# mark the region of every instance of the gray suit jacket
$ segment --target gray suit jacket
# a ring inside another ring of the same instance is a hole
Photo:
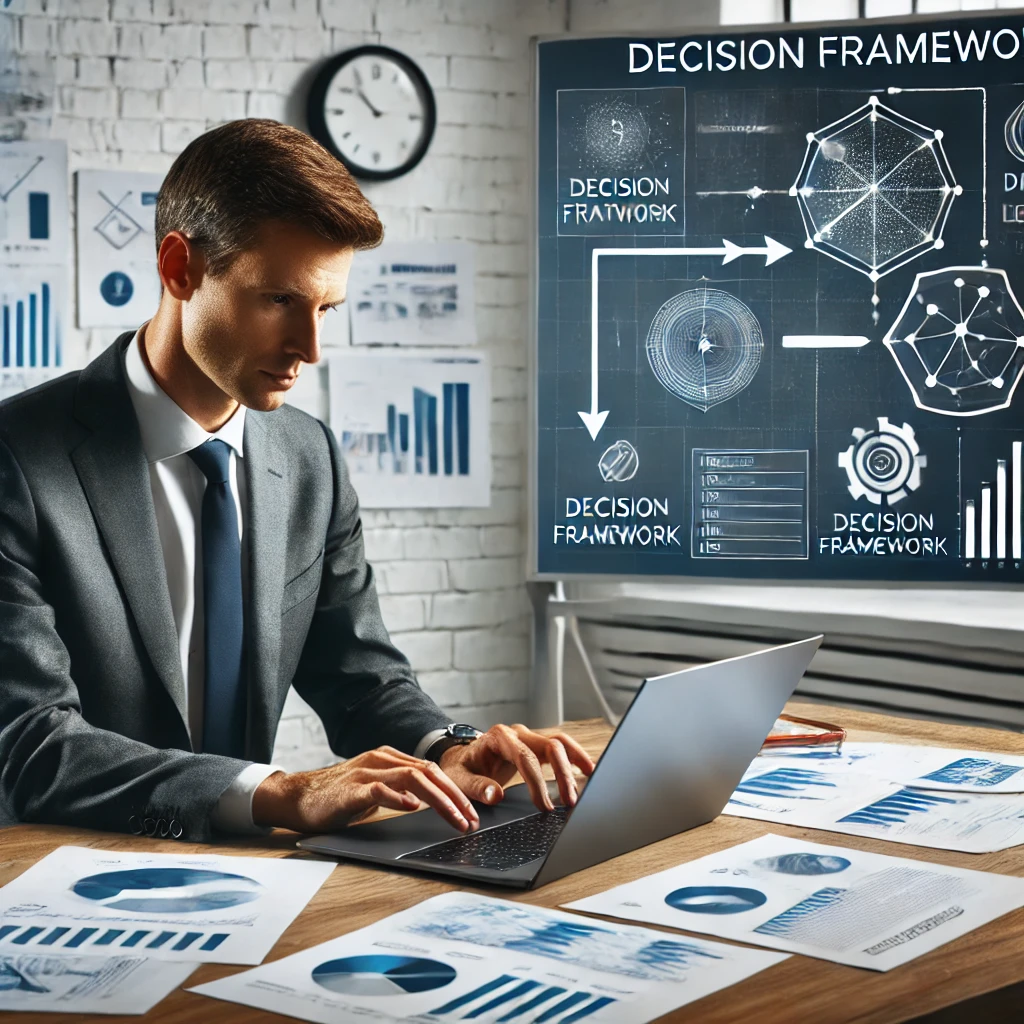
[[[387,743],[410,753],[425,734],[449,720],[419,688],[407,661],[392,644],[380,616],[372,569],[364,558],[358,503],[334,437],[321,422],[287,405],[269,414],[247,410],[243,460],[248,490],[250,570],[246,619],[248,707],[245,760],[192,752],[185,717],[185,688],[145,457],[123,370],[122,353],[135,334],[128,331],[81,372],[70,373],[0,404],[0,823],[45,822],[116,831],[137,831],[151,818],[158,832],[196,841],[210,840],[209,812],[228,785],[252,761],[268,762],[289,683],[309,702],[323,720],[332,750],[345,757]]]

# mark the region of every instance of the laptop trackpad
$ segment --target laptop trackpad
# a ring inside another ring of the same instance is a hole
[[[444,821],[436,811],[429,809],[345,828],[337,833],[312,837],[300,841],[299,846],[321,853],[388,860],[469,833],[462,833]],[[481,829],[503,824],[536,813],[537,809],[530,798],[528,788],[521,784],[508,788],[501,803],[495,807],[473,803],[479,815]],[[557,787],[549,782],[549,792],[554,803],[559,803]]]

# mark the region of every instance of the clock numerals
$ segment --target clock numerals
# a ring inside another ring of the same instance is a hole
[[[380,151],[376,151],[372,153],[372,158],[375,165],[380,163],[381,155]]]
[[[382,72],[380,64],[374,63],[371,69],[371,78],[375,80],[380,79]]]

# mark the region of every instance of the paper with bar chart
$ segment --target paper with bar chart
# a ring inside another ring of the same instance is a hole
[[[137,327],[154,313],[159,303],[161,290],[156,264],[154,218],[162,175],[156,173],[113,170],[81,170],[76,173],[77,193],[78,327]]]
[[[0,264],[65,264],[69,254],[70,233],[69,228],[66,142],[55,140],[0,142]],[[4,280],[7,270],[5,266],[0,274],[0,281]]]
[[[28,265],[24,266],[0,266],[0,401],[66,372],[64,346],[65,330],[66,270],[63,266]]]
[[[0,953],[115,955],[126,953],[164,960],[245,964],[259,964],[283,932],[321,886],[334,867],[333,863],[210,855],[197,856],[154,853],[123,853],[62,845],[0,890]]]
[[[369,508],[457,507],[486,506],[490,504],[490,388],[489,365],[485,353],[461,350],[419,350],[411,353],[388,348],[365,351],[332,351],[329,364],[330,424],[338,439],[362,507]]]
[[[201,994],[324,1024],[363,1018],[380,1022],[477,1020],[484,1024],[513,1021],[519,1024],[622,1024],[642,1024],[777,964],[787,955],[680,937],[641,928],[594,921],[557,911],[466,893],[451,892],[435,897],[377,923],[261,967],[189,989]]]
[[[0,1012],[51,1012],[101,1014],[144,1014],[183,983],[196,967],[195,963],[152,960],[138,954],[84,956],[21,951],[13,953],[0,953]]]
[[[1020,758],[966,751],[905,747],[884,753],[846,750],[837,755],[803,755],[755,758],[724,809],[724,814],[870,837],[913,845],[977,853],[990,852],[1024,844],[1024,796],[1016,779]]]
[[[886,972],[1024,905],[1024,879],[909,860],[768,834],[754,840],[566,905],[570,909],[694,931],[865,968]]]
[[[350,274],[346,310],[351,319],[351,340],[354,345],[471,345],[476,342],[474,288],[474,248],[470,242],[386,242],[377,248],[356,254]]]

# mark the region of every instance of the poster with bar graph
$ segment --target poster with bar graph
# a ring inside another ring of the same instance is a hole
[[[490,376],[486,353],[464,350],[419,350],[373,349],[331,352],[329,366],[330,423],[340,445],[363,508],[478,507],[490,504]]]
[[[131,953],[157,959],[258,965],[284,931],[322,885],[334,867],[333,863],[242,857],[117,852],[62,845],[0,890],[0,954],[14,952],[92,956]]]
[[[82,328],[99,327],[136,328],[156,311],[160,298],[160,283],[156,265],[154,222],[157,198],[163,175],[157,173],[114,170],[81,170],[76,173],[76,199],[78,281],[78,326]]]
[[[513,1021],[517,1024],[642,1024],[782,962],[786,954],[737,947],[583,917],[467,893],[453,892],[434,897],[377,923],[261,967],[189,989],[200,994],[324,1024],[363,1018],[380,1022],[477,1020],[484,1024]]]
[[[66,268],[60,265],[0,266],[0,400],[66,371],[64,354],[66,295]]]
[[[64,263],[68,260],[70,239],[68,206],[67,151],[65,142],[54,140],[0,142],[0,264]],[[0,271],[1,278],[8,271],[5,266]]]

